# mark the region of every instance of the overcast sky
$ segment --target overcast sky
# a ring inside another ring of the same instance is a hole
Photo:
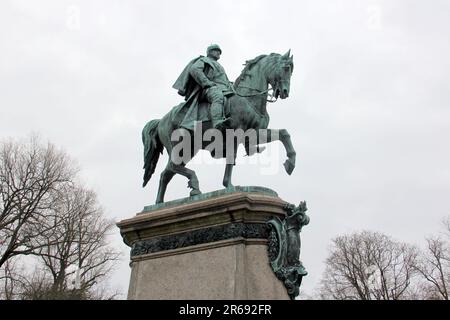
[[[188,61],[204,52],[210,43],[219,43],[223,51],[221,62],[232,81],[238,76],[245,61],[263,53],[284,53],[291,48],[295,65],[289,98],[269,105],[270,128],[285,128],[290,132],[297,155],[297,167],[290,177],[283,171],[282,163],[285,159],[281,143],[276,143],[264,154],[258,156],[260,164],[276,163],[276,170],[267,171],[247,161],[234,169],[234,184],[267,186],[277,191],[281,198],[292,203],[307,200],[311,222],[302,232],[302,259],[309,273],[301,286],[307,293],[313,291],[321,277],[331,238],[339,234],[364,229],[380,231],[404,241],[420,244],[425,236],[438,231],[441,218],[449,215],[450,175],[450,72],[449,1],[386,0],[274,1],[263,0],[147,1],[43,1],[2,1],[0,5],[0,137],[24,137],[33,131],[62,147],[81,165],[83,178],[88,186],[96,190],[107,215],[118,220],[132,217],[146,205],[154,203],[159,175],[167,160],[167,155],[160,159],[154,179],[142,190],[142,159],[141,130],[147,121],[160,118],[182,100],[171,86]],[[188,166],[197,171],[202,191],[220,190],[224,167],[219,161],[198,162]],[[125,256],[112,281],[126,295],[129,280],[128,249],[122,242],[118,230],[111,242],[123,250]],[[188,196],[186,179],[177,175],[168,187],[167,200]]]

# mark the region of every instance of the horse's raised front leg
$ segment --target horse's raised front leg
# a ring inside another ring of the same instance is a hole
[[[257,130],[258,140],[258,144],[267,143],[278,140],[282,142],[285,148],[288,159],[284,163],[285,171],[290,175],[293,171],[295,167],[296,153],[293,147],[288,131],[285,129],[263,129]]]

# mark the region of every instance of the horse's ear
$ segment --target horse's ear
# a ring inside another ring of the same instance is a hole
[[[282,57],[284,59],[289,59],[290,53],[290,48],[287,53],[286,51],[286,55],[285,53]]]

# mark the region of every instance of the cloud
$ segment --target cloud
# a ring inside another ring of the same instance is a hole
[[[166,155],[162,158],[148,187],[141,190],[142,149],[139,132],[148,120],[160,118],[181,100],[171,86],[187,62],[204,51],[211,42],[218,42],[224,50],[221,61],[233,81],[239,75],[244,61],[263,53],[293,51],[295,64],[290,98],[269,106],[272,128],[286,128],[290,133],[298,155],[297,167],[292,176],[288,176],[281,170],[274,176],[261,175],[259,168],[246,164],[234,170],[235,184],[267,186],[277,191],[283,199],[295,203],[307,199],[311,222],[303,231],[302,259],[310,273],[303,283],[304,290],[311,291],[320,277],[330,238],[340,233],[363,228],[386,232],[407,241],[414,241],[435,230],[441,217],[445,215],[450,181],[448,166],[450,159],[447,138],[450,134],[449,54],[447,2],[389,1],[356,1],[203,1],[193,2],[51,1],[4,1],[0,6],[0,136],[22,136],[34,130],[67,150],[81,163],[84,178],[98,191],[100,199],[109,215],[118,219],[128,218],[155,200],[159,174],[167,161]],[[217,166],[192,165],[199,177],[202,190],[206,192],[221,188],[222,173]],[[168,187],[168,200],[187,196],[186,180],[176,176]],[[129,281],[128,264],[125,260],[114,280],[126,290]],[[128,251],[117,236],[114,243]]]

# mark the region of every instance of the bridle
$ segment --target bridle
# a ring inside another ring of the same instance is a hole
[[[239,94],[236,90],[238,88],[234,88],[234,93],[239,96],[242,97],[248,98],[249,97],[253,97],[261,95],[268,94],[269,98],[269,99],[266,100],[267,102],[272,103],[276,102],[278,98],[275,98],[273,94],[273,89],[271,85],[269,83],[269,87],[267,90],[261,91],[258,89],[250,87],[244,86],[240,86],[240,88],[250,89],[251,90],[258,91],[258,92],[254,94],[246,95]],[[272,91],[272,93],[269,92]]]

